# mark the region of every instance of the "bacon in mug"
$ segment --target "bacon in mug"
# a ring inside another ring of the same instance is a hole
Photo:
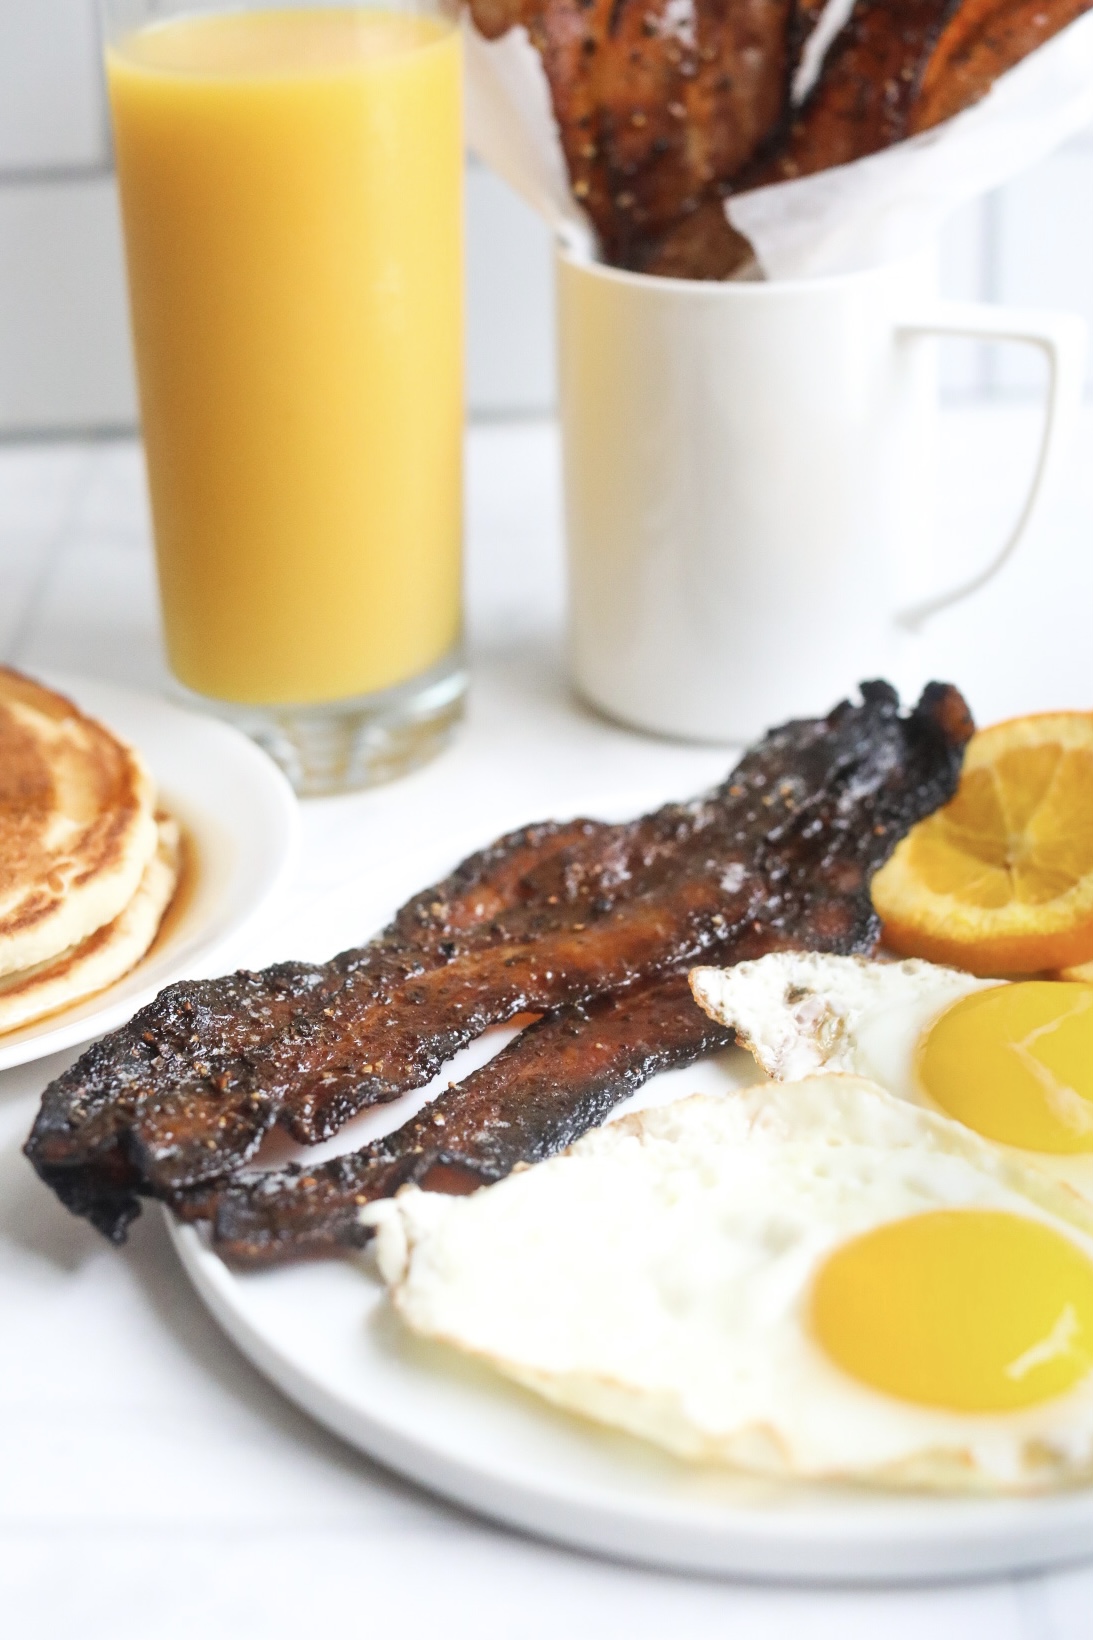
[[[766,156],[732,180],[734,191],[813,174],[867,156],[955,116],[984,97],[998,77],[1092,6],[1093,0],[856,0],[850,17],[827,52],[817,83]]]
[[[964,0],[946,24],[923,71],[908,127],[911,134],[931,128],[974,104],[989,91],[995,80],[1092,7],[1093,0]]]
[[[504,0],[469,0],[472,17],[481,34],[493,39],[522,22],[543,61],[573,193],[595,226],[605,260],[617,266],[644,271],[659,255],[665,234],[682,233],[687,220],[706,206],[706,234],[732,245],[731,232],[716,204],[718,183],[743,168],[783,121],[789,84],[792,0]]]
[[[467,0],[478,31],[492,39],[523,23],[542,59],[573,192],[596,229],[605,262],[636,271],[693,279],[724,279],[754,264],[753,248],[727,221],[724,204],[727,195],[811,174],[870,155],[950,118],[981,99],[999,76],[1093,6],[1093,0],[858,0],[822,58],[817,78],[799,107],[791,106],[791,87],[827,7],[821,0]]]

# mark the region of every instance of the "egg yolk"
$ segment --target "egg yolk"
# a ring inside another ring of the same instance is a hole
[[[1079,983],[1033,981],[1000,986],[966,996],[944,1012],[924,1034],[917,1056],[917,1073],[926,1092],[947,1113],[985,1137],[1028,1150],[1057,1153],[1093,1152],[1093,986]]]
[[[812,1294],[812,1326],[819,1343],[843,1370],[876,1389],[920,1404],[969,1412],[1005,1411],[1036,1403],[1066,1391],[1093,1367],[1093,1263],[1064,1235],[1038,1221],[1007,1212],[963,1209],[932,1211],[886,1224],[840,1246],[821,1267]]]

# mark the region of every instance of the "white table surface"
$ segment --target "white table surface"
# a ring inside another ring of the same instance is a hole
[[[467,1640],[702,1637],[979,1640],[1075,1640],[1093,1634],[1093,1566],[984,1584],[924,1589],[818,1591],[725,1583],[632,1569],[532,1542],[450,1508],[372,1465],[312,1424],[263,1382],[208,1319],[178,1268],[156,1213],[144,1215],[124,1252],[112,1250],[39,1185],[19,1152],[41,1089],[65,1059],[0,1075],[0,1632],[25,1640],[206,1640],[380,1634]],[[383,866],[396,840],[463,838],[487,801],[495,826],[584,806],[593,794],[647,788],[683,797],[721,774],[728,754],[631,735],[585,712],[566,692],[561,647],[562,586],[555,430],[547,423],[476,428],[469,443],[469,608],[474,687],[468,721],[456,744],[428,769],[376,793],[305,805],[303,862],[295,886],[238,958],[256,964],[279,955],[322,955],[371,931],[343,925],[338,884]],[[141,466],[135,443],[0,446],[0,658],[28,669],[54,667],[148,689],[162,686]],[[1060,495],[1026,549],[976,604],[938,620],[920,669],[960,682],[982,722],[1017,711],[1093,704],[1093,409],[1088,411]],[[940,560],[953,575],[985,553],[1014,508],[1028,464],[1035,412],[1022,406],[950,411],[945,416],[946,505]]]

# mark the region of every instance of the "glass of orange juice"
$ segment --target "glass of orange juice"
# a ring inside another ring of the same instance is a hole
[[[249,3],[245,0],[104,0],[107,70],[126,247],[131,311],[166,644],[171,671],[187,693],[255,735],[305,794],[353,789],[401,773],[440,749],[460,715],[466,682],[461,646],[462,268],[461,46],[456,22],[424,0],[382,0],[377,6]]]

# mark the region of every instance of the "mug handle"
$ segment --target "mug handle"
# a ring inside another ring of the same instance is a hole
[[[1076,424],[1082,397],[1087,341],[1087,324],[1079,315],[952,301],[939,301],[896,321],[896,334],[909,339],[947,335],[1017,342],[1039,348],[1047,358],[1049,373],[1043,429],[1032,482],[1014,526],[995,557],[972,578],[897,612],[896,623],[910,630],[918,630],[929,618],[980,590],[1003,568],[1025,535],[1055,479]]]

